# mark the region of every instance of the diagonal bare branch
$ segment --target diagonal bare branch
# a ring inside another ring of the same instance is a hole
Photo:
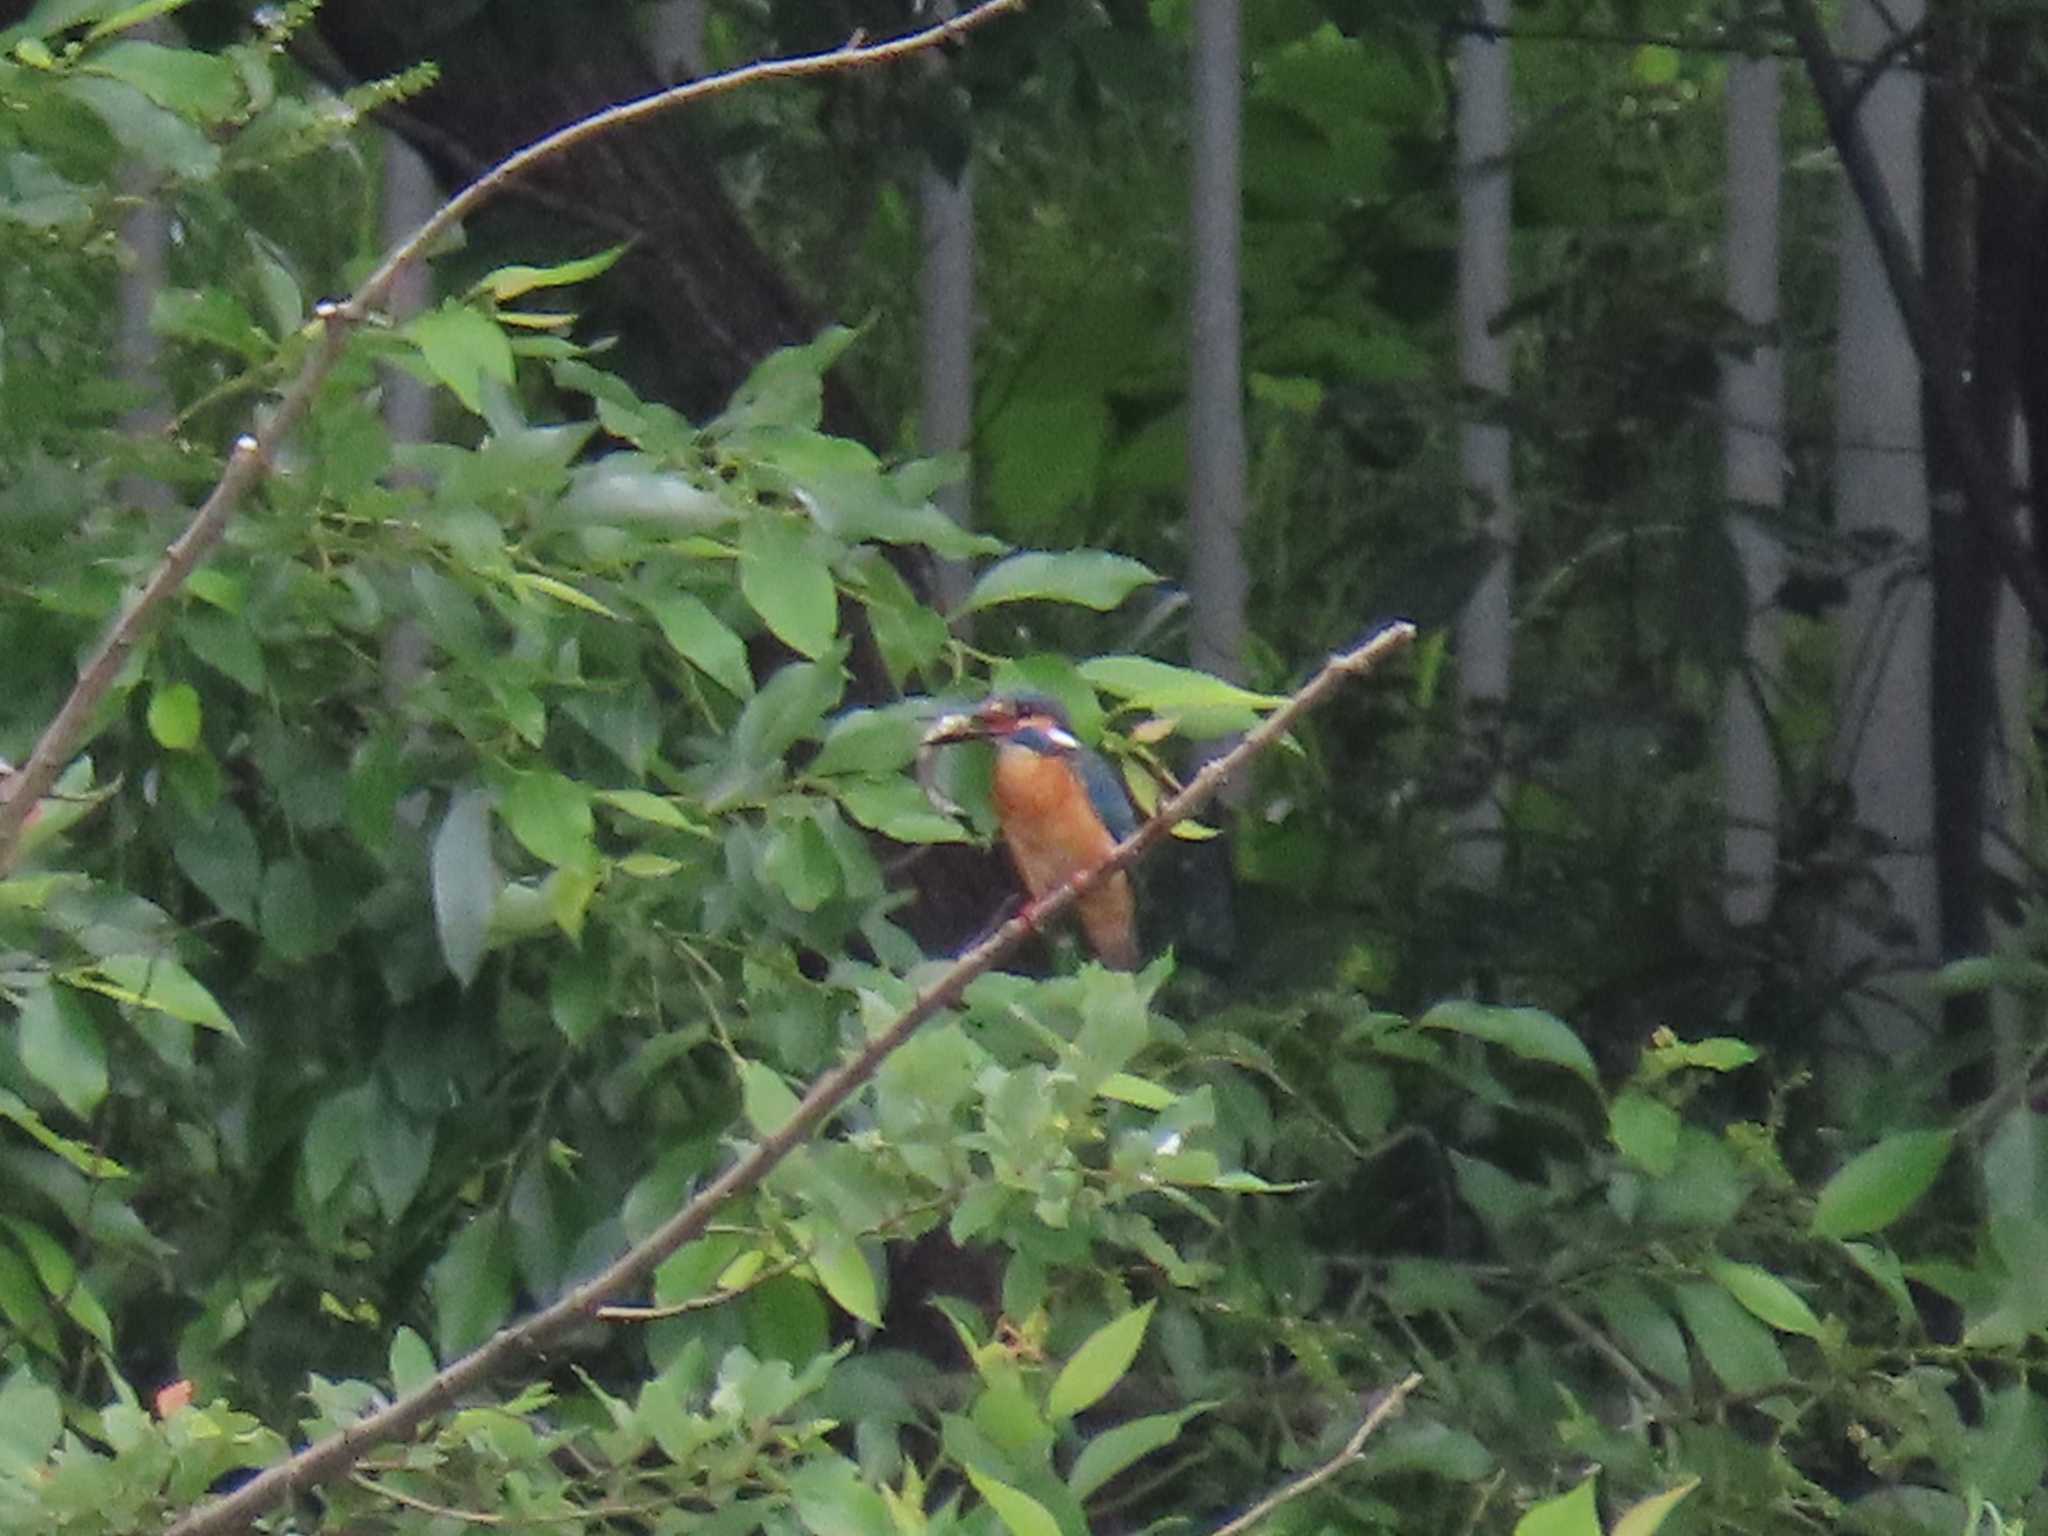
[[[254,433],[238,439],[219,481],[156,567],[112,622],[20,769],[0,779],[0,878],[14,868],[25,820],[81,746],[128,660],[167,604],[218,545],[245,495],[266,476],[278,450],[303,419],[352,335],[386,301],[394,280],[467,215],[497,196],[521,174],[620,127],[758,83],[846,72],[892,63],[959,39],[1003,14],[1020,11],[1029,0],[984,0],[958,16],[881,43],[852,42],[821,53],[761,62],[650,94],[572,123],[504,159],[443,205],[417,232],[396,247],[347,300],[320,305],[314,325],[320,334],[298,374]]]
[[[1284,1505],[1302,1496],[1331,1479],[1360,1458],[1373,1435],[1390,1419],[1401,1411],[1409,1395],[1423,1383],[1420,1373],[1411,1373],[1393,1387],[1378,1396],[1358,1428],[1339,1451],[1328,1460],[1258,1501],[1255,1505],[1213,1532],[1211,1536],[1242,1536]]]
[[[956,961],[889,1025],[854,1054],[816,1080],[781,1126],[763,1137],[652,1234],[546,1308],[497,1334],[438,1373],[432,1380],[263,1472],[237,1490],[173,1523],[164,1536],[218,1536],[245,1530],[254,1519],[287,1499],[348,1473],[373,1449],[401,1438],[495,1376],[535,1365],[564,1334],[598,1321],[605,1305],[643,1285],[662,1262],[703,1233],[723,1205],[752,1190],[835,1113],[924,1022],[958,1002],[967,988],[1023,941],[1117,872],[1135,863],[1202,806],[1230,778],[1283,738],[1298,720],[1351,678],[1366,674],[1414,641],[1414,625],[1395,621],[1354,649],[1332,657],[1315,676],[1228,753],[1212,762],[1102,861],[1032,903]]]

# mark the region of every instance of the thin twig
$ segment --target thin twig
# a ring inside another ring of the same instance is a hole
[[[1666,1397],[1621,1350],[1576,1310],[1559,1300],[1553,1299],[1546,1304],[1553,1316],[1584,1343],[1602,1357],[1630,1386],[1639,1398],[1661,1415],[1667,1412]]]
[[[317,340],[300,371],[253,434],[238,438],[219,481],[137,593],[116,617],[19,771],[0,782],[0,878],[15,867],[24,820],[78,749],[137,645],[160,612],[221,540],[242,499],[267,473],[282,445],[303,419],[352,335],[385,303],[395,279],[463,218],[502,192],[516,177],[599,136],[685,105],[768,81],[845,72],[890,63],[958,39],[999,16],[1022,9],[1028,0],[984,0],[958,17],[873,45],[851,44],[820,53],[757,63],[721,75],[678,85],[583,118],[512,154],[464,188],[395,249],[346,300],[316,307]]]
[[[1217,1529],[1211,1536],[1241,1536],[1285,1504],[1299,1498],[1342,1472],[1362,1455],[1368,1441],[1385,1422],[1401,1410],[1407,1397],[1422,1383],[1421,1373],[1412,1373],[1376,1401],[1357,1430],[1337,1453],[1321,1465],[1263,1498],[1242,1514]]]
[[[245,1485],[172,1524],[163,1536],[217,1536],[241,1529],[276,1504],[350,1471],[374,1448],[401,1438],[502,1371],[535,1364],[560,1337],[591,1323],[606,1304],[641,1287],[659,1264],[704,1232],[722,1206],[757,1187],[850,1098],[925,1021],[958,1003],[968,986],[1029,937],[1164,839],[1234,775],[1285,736],[1295,723],[1348,680],[1371,671],[1414,641],[1415,626],[1402,620],[1386,626],[1354,650],[1331,657],[1315,676],[1229,752],[1213,761],[1100,863],[1076,875],[1029,905],[954,962],[885,1029],[814,1083],[780,1126],[765,1135],[664,1224],[602,1271],[521,1323],[505,1328],[421,1386],[254,1477]]]

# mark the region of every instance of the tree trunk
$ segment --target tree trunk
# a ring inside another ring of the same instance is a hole
[[[1949,334],[1968,340],[1969,409],[1986,456],[2001,473],[2010,477],[2015,444],[2020,337],[2026,324],[2029,208],[2038,193],[2039,173],[2029,165],[2011,131],[1975,132],[1976,124],[1997,120],[2001,102],[2016,82],[2026,41],[2010,23],[1985,29],[1960,13],[1943,12],[1934,31],[1936,68],[1930,74],[1927,289]],[[1945,959],[1986,952],[1993,944],[1988,875],[1996,844],[2016,844],[2023,832],[2008,730],[2017,661],[2012,626],[2000,624],[2003,587],[1993,551],[1973,520],[1951,512],[1938,523],[1936,549],[1936,855],[1940,880],[1941,955]],[[1944,1000],[1943,1032],[1973,1053],[1952,1084],[1958,1102],[1975,1102],[1992,1088],[1991,998],[1977,993]],[[1959,505],[1962,475],[1941,437],[1934,438],[1933,473],[1941,507]],[[2002,511],[2010,517],[2018,496],[2009,478]]]
[[[776,348],[810,340],[820,323],[758,243],[727,195],[682,112],[605,137],[528,178],[525,197],[502,201],[477,221],[528,252],[586,250],[630,240],[628,254],[591,291],[586,313],[592,327],[623,338],[612,364],[642,391],[700,419],[717,410],[756,362]],[[655,91],[664,84],[624,0],[587,0],[575,5],[484,4],[450,9],[394,0],[331,0],[318,12],[320,35],[352,77],[372,78],[429,58],[447,64],[433,89],[403,104],[393,123],[425,155],[444,185],[459,185],[513,150],[604,107]],[[871,436],[852,396],[828,380],[827,421],[834,431]]]
[[[1499,884],[1503,855],[1498,776],[1502,726],[1510,684],[1513,559],[1516,531],[1508,428],[1497,418],[1510,386],[1508,340],[1493,329],[1510,296],[1510,86],[1507,0],[1480,0],[1481,28],[1462,37],[1458,50],[1457,143],[1459,202],[1458,316],[1460,373],[1470,414],[1460,431],[1461,481],[1498,553],[1461,614],[1457,625],[1458,673],[1466,730],[1485,767],[1482,793],[1458,821],[1457,868],[1468,882],[1486,889]]]

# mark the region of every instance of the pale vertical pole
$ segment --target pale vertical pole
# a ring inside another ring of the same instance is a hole
[[[1456,820],[1455,866],[1466,881],[1486,889],[1498,884],[1503,862],[1502,821],[1496,763],[1510,684],[1512,653],[1512,592],[1516,530],[1509,429],[1494,417],[1510,387],[1510,349],[1495,323],[1510,301],[1510,47],[1502,34],[1510,17],[1507,0],[1479,0],[1478,26],[1459,43],[1456,124],[1460,230],[1457,291],[1460,378],[1471,401],[1460,434],[1461,486],[1496,554],[1457,622],[1458,679],[1468,739],[1489,763],[1485,789],[1476,803]]]
[[[650,8],[647,19],[647,38],[649,50],[658,71],[665,80],[675,82],[700,77],[706,73],[706,0],[664,0]]]
[[[380,237],[385,250],[414,232],[437,208],[440,196],[428,165],[410,145],[393,133],[383,135],[384,153]],[[424,382],[401,369],[388,367],[381,371],[384,421],[394,445],[428,442],[433,436],[433,393]],[[430,646],[424,627],[407,618],[392,625],[385,635],[382,660],[387,701],[397,704],[424,673]],[[401,272],[392,284],[387,302],[392,319],[401,321],[423,311],[432,302],[433,282],[429,264],[417,261]],[[423,797],[411,797],[401,813],[416,825],[426,808]]]
[[[1910,936],[1910,953],[1879,953],[1871,935],[1853,921],[1838,924],[1836,964],[1906,963],[1933,958],[1938,928],[1933,840],[1932,743],[1932,600],[1928,568],[1929,504],[1922,424],[1920,370],[1866,222],[1845,188],[1841,198],[1835,502],[1839,530],[1894,550],[1851,578],[1843,655],[1848,663],[1840,680],[1836,768],[1851,794],[1858,824],[1878,845],[1874,866]],[[1924,89],[1918,70],[1894,62],[1864,92],[1858,118],[1900,224],[1919,255],[1922,219],[1920,127]],[[1864,1045],[1885,1059],[1927,1042],[1925,1002],[1902,988],[1880,989],[1859,1013]],[[1896,33],[1916,30],[1925,15],[1922,0],[1848,0],[1841,46],[1851,60],[1885,56]]]
[[[967,453],[971,443],[974,400],[975,288],[975,240],[972,160],[961,164],[955,180],[927,160],[919,177],[921,252],[919,291],[921,326],[921,398],[919,447],[927,457]],[[941,561],[936,569],[938,596],[947,611],[957,607],[971,588],[973,569],[962,561]],[[934,499],[942,510],[963,528],[974,524],[971,476],[939,488]]]
[[[1226,678],[1243,680],[1248,581],[1242,546],[1246,509],[1247,458],[1242,400],[1241,213],[1242,38],[1239,0],[1198,0],[1194,8],[1192,68],[1192,224],[1191,371],[1189,427],[1189,579],[1192,660],[1196,666]]]
[[[1775,338],[1779,315],[1779,224],[1781,197],[1780,66],[1775,57],[1739,57],[1729,69],[1726,104],[1725,292],[1729,308],[1761,343],[1723,359],[1721,381],[1725,489],[1731,508],[1729,523],[1748,599],[1741,668],[1726,690],[1722,749],[1725,831],[1726,915],[1735,924],[1761,921],[1771,908],[1778,850],[1779,774],[1763,702],[1778,673],[1783,640],[1773,604],[1784,574],[1784,554],[1776,529],[1784,506],[1783,359]]]
[[[150,321],[155,303],[167,285],[173,216],[149,173],[131,161],[119,168],[118,184],[123,195],[135,199],[120,225],[121,268],[116,287],[114,362],[116,376],[135,393],[135,402],[121,419],[123,432],[141,440],[161,432],[171,419],[160,369],[160,346]],[[174,500],[167,485],[141,475],[129,475],[116,488],[117,499],[126,506],[153,511],[169,508]],[[138,40],[174,47],[178,37],[168,20],[157,17],[130,30]]]
[[[439,206],[439,193],[427,164],[411,146],[396,135],[387,133],[383,139],[384,154],[380,238],[386,250],[418,229]],[[428,386],[403,370],[389,369],[383,373],[385,425],[396,442],[424,442],[432,436],[432,396]],[[416,262],[407,267],[394,281],[388,303],[392,318],[402,321],[424,310],[432,299],[432,275],[428,263]]]

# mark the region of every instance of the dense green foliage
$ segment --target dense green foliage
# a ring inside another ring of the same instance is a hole
[[[1420,1370],[1423,1389],[1343,1475],[1274,1515],[1275,1527],[1647,1536],[1654,1530],[1956,1532],[2039,1517],[2048,1423],[2029,1376],[2048,1317],[2048,1170],[2031,1108],[2002,1102],[1951,1128],[1932,1072],[1904,1075],[1823,1123],[1797,1045],[1840,999],[1792,939],[1715,930],[1703,724],[1732,655],[1727,631],[1635,597],[1726,552],[1699,456],[1651,450],[1699,397],[1714,326],[1688,311],[1712,272],[1661,215],[1708,179],[1690,109],[1716,82],[1649,49],[1585,77],[1525,197],[1543,299],[1523,322],[1559,380],[1535,435],[1560,449],[1531,496],[1531,686],[1517,747],[1510,890],[1487,906],[1441,877],[1456,776],[1434,642],[1270,762],[1234,830],[1250,938],[1241,970],[990,976],[896,1056],[850,1110],[660,1271],[643,1313],[586,1336],[298,1506],[290,1528],[447,1533],[482,1514],[514,1528],[1040,1536],[1215,1520],[1341,1447],[1373,1391]],[[1157,227],[1173,184],[1135,155],[1102,155],[1054,194],[1049,169],[1164,119],[1175,7],[1159,28],[1085,27],[1070,63],[1007,88],[1059,98],[994,179],[1000,303],[1031,318],[992,339],[988,537],[960,533],[927,500],[956,466],[890,460],[819,430],[821,375],[856,339],[843,329],[766,361],[720,416],[694,423],[621,383],[566,307],[608,261],[502,266],[419,317],[357,337],[296,444],[131,667],[0,902],[0,1524],[18,1531],[134,1532],[409,1386],[644,1235],[933,972],[909,928],[924,847],[987,837],[971,761],[949,765],[967,823],[936,811],[910,770],[932,708],[1010,681],[1052,691],[1112,751],[1241,730],[1274,700],[1122,650],[1127,601],[1178,558],[1162,509],[1179,458],[1176,248]],[[219,471],[225,446],[316,342],[309,307],[372,257],[374,153],[284,66],[281,30],[214,55],[134,40],[134,14],[78,0],[0,37],[0,621],[12,663],[0,743],[25,751],[89,645]],[[1443,96],[1428,52],[1290,5],[1254,35],[1252,380],[1262,464],[1257,550],[1265,688],[1397,600],[1440,620],[1473,572],[1469,529],[1445,511]],[[148,386],[110,376],[111,323],[135,165],[178,223],[153,317],[173,426],[138,439],[120,421]],[[907,580],[928,556],[982,559],[972,645]],[[438,441],[393,443],[379,411],[391,369],[442,392]],[[903,288],[901,207],[880,219],[859,282]],[[1649,288],[1614,289],[1586,247],[1663,251]],[[1617,374],[1654,311],[1675,366]],[[2037,969],[1987,962],[1947,982],[2040,991]],[[1106,103],[1080,86],[1088,68],[1156,85]],[[1613,167],[1597,220],[1579,179]],[[1432,999],[1471,990],[1553,1010]]]

